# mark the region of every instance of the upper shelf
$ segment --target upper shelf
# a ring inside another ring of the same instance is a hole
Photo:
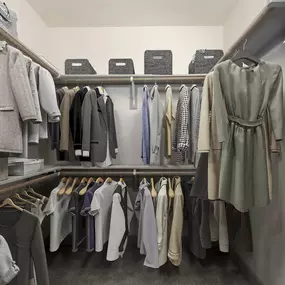
[[[33,61],[37,63],[49,71],[54,78],[58,77],[60,74],[58,70],[50,63],[45,59],[41,57],[38,55],[25,45],[18,39],[14,37],[7,32],[2,28],[0,26],[0,39],[5,41],[10,45],[16,48],[22,52],[22,53],[28,57],[30,57]]]
[[[272,49],[275,46],[281,42],[285,39],[285,2],[273,2],[268,4],[254,21],[236,42],[232,46],[224,55],[219,62],[222,62],[226,60],[231,58],[245,47],[245,51],[246,50],[258,57],[262,56]]]

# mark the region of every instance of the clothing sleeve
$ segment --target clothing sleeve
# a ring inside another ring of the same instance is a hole
[[[50,196],[46,206],[45,207],[43,212],[47,215],[49,215],[53,213],[55,211],[56,207],[56,203],[58,198],[57,197],[57,192],[52,191],[52,192]]]
[[[40,67],[39,72],[39,96],[42,109],[48,114],[49,120],[51,122],[58,122],[61,115],[60,111],[58,107],[56,94],[55,85],[52,77],[49,71],[45,69],[42,67]]]
[[[70,199],[68,207],[68,210],[70,214],[75,215],[76,205],[77,204],[76,201],[76,194],[74,193],[72,193]]]
[[[283,138],[283,76],[282,69],[283,68],[279,67],[277,76],[271,92],[271,97],[269,103],[269,110],[272,123],[273,130],[276,141],[284,139]]]
[[[168,254],[169,259],[173,265],[178,266],[180,265],[182,257],[182,241],[183,221],[184,217],[183,216],[183,207],[184,203],[183,194],[180,195],[175,197],[174,200],[174,211],[172,224],[169,243]]]
[[[60,150],[63,151],[68,151],[69,149],[69,138],[70,134],[69,119],[70,97],[70,96],[69,92],[67,92],[64,97],[61,104],[60,111],[61,111],[63,115],[61,120],[60,123],[60,129],[61,133],[60,138]]]
[[[88,92],[85,97],[83,101],[81,115],[82,113],[82,129],[83,127],[82,136],[82,153],[84,157],[88,157],[90,156],[90,152],[91,132],[91,123],[92,107],[91,96],[91,92]]]
[[[96,192],[95,193],[92,200],[89,213],[90,215],[94,216],[98,214],[100,210],[100,204],[99,197],[97,197]]]
[[[151,198],[151,194],[147,198],[146,196],[145,208],[143,213],[142,230],[142,241],[143,243],[146,256],[144,263],[145,266],[153,268],[159,268],[158,243],[157,245],[157,232],[155,216],[154,208],[153,203]]]
[[[189,92],[187,87],[186,86],[182,88],[185,89],[182,91],[183,93],[181,108],[181,112],[180,116],[181,119],[178,131],[178,141],[177,145],[178,151],[184,152],[188,150],[189,146],[189,135],[188,131],[189,113]]]
[[[217,132],[218,140],[220,143],[225,142],[228,138],[228,116],[227,112],[226,105],[223,95],[222,90],[220,79],[219,71],[217,68],[214,70],[213,77],[213,100],[215,100],[215,107],[212,111],[212,113],[214,113],[216,119],[217,127]]]
[[[208,74],[207,76],[204,83],[202,97],[201,108],[200,119],[200,123],[198,139],[198,152],[209,152],[210,150],[210,119],[209,121],[210,115],[209,100],[209,96],[208,91],[209,93],[208,79],[209,81]]]
[[[215,201],[218,203],[219,217],[219,247],[221,252],[229,252],[229,240],[228,233],[227,220],[226,213],[225,202],[221,201]]]
[[[83,216],[87,216],[89,212],[91,209],[91,198],[88,192],[87,192],[84,197],[84,200],[80,214]]]
[[[114,105],[112,101],[110,99],[110,115],[111,113],[109,125],[110,127],[111,132],[112,131],[111,135],[114,145],[116,155],[118,152],[118,150],[117,136],[116,129],[115,118],[114,109]]]
[[[36,221],[36,225],[34,231],[34,233],[31,245],[31,253],[35,269],[37,279],[37,283],[41,285],[49,285],[49,280],[48,269],[47,265],[45,249],[43,239],[42,233],[39,220],[37,218]]]
[[[119,247],[123,237],[126,229],[125,226],[125,218],[123,210],[121,206],[120,201],[121,199],[119,194],[114,194],[113,196],[113,200],[111,214],[111,218],[109,236],[109,240],[107,254],[107,258],[105,258],[109,261],[114,261],[118,259],[119,257]]]
[[[28,75],[27,69],[24,57],[19,51],[15,51],[10,48],[9,51],[10,52],[9,59],[9,69],[11,81],[12,88],[15,100],[20,114],[23,121],[30,120],[37,120],[37,113],[35,108],[30,85]]]

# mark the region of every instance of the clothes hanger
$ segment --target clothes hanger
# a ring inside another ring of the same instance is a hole
[[[165,91],[167,91],[167,89],[171,87],[168,83],[165,88]]]
[[[175,196],[175,192],[173,190],[171,180],[172,179],[168,178],[168,184],[169,188],[168,192],[169,198],[174,198]]]
[[[10,206],[22,212],[23,210],[23,209],[16,205],[14,203],[11,198],[6,198],[0,206],[0,208],[2,208],[6,206]]]
[[[187,86],[184,84],[182,84],[179,89],[179,92],[181,92],[181,90],[185,87]]]
[[[64,186],[58,191],[58,195],[61,196],[64,194],[67,189],[68,186],[73,182],[73,178],[69,177],[66,181]]]
[[[103,183],[104,181],[102,177],[98,177],[96,180],[97,185],[99,183]]]
[[[48,200],[48,198],[36,192],[30,187],[29,187],[27,191],[29,193],[35,196],[40,199],[43,199]]]
[[[247,60],[257,65],[260,63],[260,59],[255,56],[249,52],[245,50],[246,45],[247,41],[247,39],[246,39],[243,45],[243,49],[242,50],[237,52],[236,55],[233,56],[232,60],[235,64],[238,61]]]
[[[152,188],[151,192],[152,198],[156,198],[157,196],[157,192],[155,188],[154,182],[154,178],[152,176],[151,180],[151,184]]]
[[[24,199],[17,193],[13,198],[15,198],[30,205],[31,205],[31,206],[36,208],[38,206],[32,202],[28,200]]]
[[[86,186],[79,192],[79,195],[84,196],[82,195],[86,195],[85,194],[88,189],[89,185],[93,182],[95,182],[93,178],[89,178],[89,179]]]
[[[80,181],[78,177],[76,177],[73,181],[72,185],[70,187],[69,186],[65,192],[66,195],[71,195],[71,194],[74,190],[80,183]]]
[[[38,199],[28,194],[27,191],[24,191],[21,193],[20,194],[32,200],[34,200],[35,203]]]
[[[86,183],[88,182],[88,178],[85,177],[81,179],[83,180],[80,181],[81,184]]]
[[[106,179],[106,183],[111,183],[113,181],[111,177],[109,177]]]

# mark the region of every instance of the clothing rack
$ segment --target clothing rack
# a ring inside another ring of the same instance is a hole
[[[56,85],[66,85],[73,84],[82,85],[86,84],[117,85],[128,85],[132,83],[144,85],[145,84],[161,84],[165,83],[166,84],[201,83],[205,78],[206,74],[192,74],[188,75],[61,75],[57,78],[54,79]]]
[[[10,45],[18,49],[19,50],[25,55],[41,66],[49,71],[54,78],[58,77],[60,75],[59,70],[55,68],[52,64],[42,57],[41,57],[34,52],[24,44],[18,39],[11,35],[2,28],[0,28],[0,40],[5,41]]]

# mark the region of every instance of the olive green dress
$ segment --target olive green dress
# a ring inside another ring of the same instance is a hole
[[[254,67],[240,67],[230,60],[228,60],[215,67],[213,78],[213,92],[216,103],[215,113],[217,122],[217,133],[219,142],[222,143],[221,165],[219,187],[219,199],[224,200],[230,203],[239,211],[244,212],[254,207],[267,206],[270,200],[269,194],[272,182],[271,178],[270,145],[271,138],[269,136],[272,130],[276,141],[282,140],[283,136],[282,130],[283,124],[283,81],[282,70],[279,65],[263,61]]]

